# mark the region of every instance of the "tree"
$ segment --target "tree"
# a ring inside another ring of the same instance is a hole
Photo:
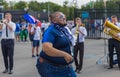
[[[107,0],[106,3],[106,8],[109,9],[118,9],[118,5],[115,3],[120,0]],[[105,9],[104,2],[104,0],[99,0],[95,1],[92,3],[94,7],[94,9]],[[87,4],[82,6],[82,9],[91,9],[90,4],[91,3],[87,3]]]
[[[20,1],[14,5],[14,9],[17,10],[24,10],[27,6],[27,2],[23,1]]]
[[[28,3],[29,9],[31,11],[41,11],[41,4],[36,1],[30,1],[29,5]]]
[[[44,4],[48,6],[49,3],[49,8],[50,12],[60,11],[61,6],[51,2],[47,2]]]
[[[9,8],[10,10],[14,10],[14,6],[15,2],[13,1],[9,1]]]
[[[64,1],[63,4],[63,8],[61,9],[66,16],[67,20],[69,17],[69,7],[67,7],[68,3],[68,1]]]
[[[8,3],[4,0],[0,0],[0,6],[3,6],[3,9],[9,9]]]

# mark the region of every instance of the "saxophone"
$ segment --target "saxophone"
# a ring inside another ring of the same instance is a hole
[[[116,37],[115,35],[119,33],[120,33],[120,28],[109,21],[107,19],[104,24],[104,31],[103,29],[104,33],[106,33],[108,35],[112,36],[113,38],[119,41],[120,41],[120,37]]]
[[[77,37],[79,32],[78,31],[79,26],[80,25],[76,24],[76,29],[75,36]]]

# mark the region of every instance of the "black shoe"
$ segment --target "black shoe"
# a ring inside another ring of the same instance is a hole
[[[9,74],[13,74],[13,71],[11,70],[7,73]]]
[[[77,72],[77,69],[75,69],[75,72]]]
[[[33,54],[32,57],[35,57]]]
[[[40,55],[36,54],[37,57]]]
[[[120,68],[117,69],[120,70]]]
[[[112,69],[114,67],[109,67],[106,69]]]
[[[79,73],[81,73],[81,70],[78,69],[76,72]]]
[[[76,73],[78,69],[78,65],[75,70]]]
[[[6,69],[1,73],[7,73],[9,71]]]

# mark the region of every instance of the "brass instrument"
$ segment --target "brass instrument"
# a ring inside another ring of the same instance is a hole
[[[120,37],[116,37],[115,34],[116,36],[119,32],[120,34],[120,28],[109,21],[107,19],[104,24],[104,31],[103,29],[104,33],[105,33],[111,36],[115,39],[119,41],[120,41]]]
[[[75,36],[77,37],[79,32],[78,31],[79,26],[80,25],[76,24],[76,29]]]
[[[82,23],[81,26],[85,27],[85,24]]]
[[[0,20],[0,23],[3,23],[7,21],[6,19],[2,19],[4,20]]]
[[[79,30],[79,25],[77,23],[76,28],[75,36],[77,37],[79,33],[78,28]],[[82,23],[81,26],[85,27],[85,24]]]

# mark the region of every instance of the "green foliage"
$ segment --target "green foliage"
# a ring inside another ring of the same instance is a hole
[[[40,11],[41,9],[41,4],[36,1],[32,1],[28,4],[29,10],[34,11]]]
[[[41,3],[36,1],[24,2],[26,1],[20,1],[16,3],[13,1],[10,2],[9,0],[8,4],[6,1],[8,0],[3,0],[2,5],[4,6],[4,10],[25,10],[26,7],[28,10],[29,11],[37,11],[44,12],[42,11],[51,13],[56,11],[60,11],[64,13],[66,15],[67,19],[72,20],[73,20],[74,16],[74,8],[72,4],[70,6],[68,1],[69,0],[67,0],[63,2],[63,6],[50,2],[46,2],[42,3],[41,1]]]
[[[23,1],[20,1],[14,5],[14,10],[24,10],[27,6],[27,2]]]
[[[4,0],[0,0],[0,5],[3,6],[3,9],[9,9],[8,3]]]
[[[51,2],[47,2],[44,4],[48,5],[49,3],[49,8],[50,10],[48,11],[52,12],[59,11],[61,7],[61,6]]]
[[[8,3],[6,1],[1,4],[4,6],[4,9],[9,9]]]
[[[106,9],[119,9],[119,7],[117,3],[117,1],[120,1],[120,0],[107,0],[106,3]],[[92,6],[95,6],[91,8],[94,9],[92,8],[97,9],[105,9],[104,2],[104,0],[98,0],[94,2],[93,2]],[[82,6],[82,9],[91,9],[90,4],[90,3],[87,4]]]

